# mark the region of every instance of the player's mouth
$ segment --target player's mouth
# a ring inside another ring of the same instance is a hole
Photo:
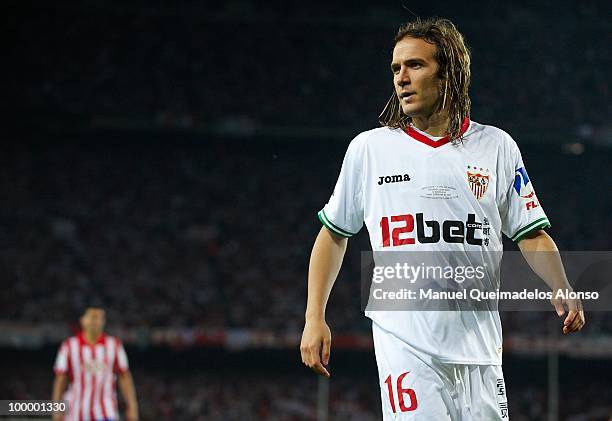
[[[415,98],[415,92],[403,92],[401,93],[400,94],[400,100],[404,102],[409,102]]]

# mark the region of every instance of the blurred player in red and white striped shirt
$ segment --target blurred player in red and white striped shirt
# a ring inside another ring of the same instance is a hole
[[[55,375],[52,400],[67,400],[69,409],[65,415],[54,414],[53,421],[114,421],[119,419],[115,386],[118,377],[119,386],[127,405],[126,420],[131,421],[138,421],[138,407],[133,380],[129,370],[127,356],[121,342],[117,338],[104,334],[105,311],[98,307],[88,307],[80,319],[82,330],[78,335],[70,337],[63,342],[59,350],[54,367]]]

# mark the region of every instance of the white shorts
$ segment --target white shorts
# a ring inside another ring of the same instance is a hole
[[[372,323],[375,352],[378,368],[381,393],[383,420],[454,421],[509,421],[508,405],[502,367],[493,365],[473,365],[445,363],[429,355],[418,351],[375,323]]]

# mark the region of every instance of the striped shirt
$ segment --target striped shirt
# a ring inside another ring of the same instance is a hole
[[[68,374],[70,385],[63,398],[69,402],[69,409],[64,421],[80,421],[113,420],[118,419],[118,415],[116,391],[116,374],[129,371],[129,367],[126,353],[121,342],[113,336],[102,334],[95,344],[91,344],[86,341],[82,333],[65,340],[61,345],[54,366],[55,374]]]

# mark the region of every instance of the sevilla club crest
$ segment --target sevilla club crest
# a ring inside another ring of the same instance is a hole
[[[490,170],[474,166],[468,165],[467,174],[468,183],[472,192],[478,201],[483,197],[487,190],[490,180],[490,176],[489,171]]]

